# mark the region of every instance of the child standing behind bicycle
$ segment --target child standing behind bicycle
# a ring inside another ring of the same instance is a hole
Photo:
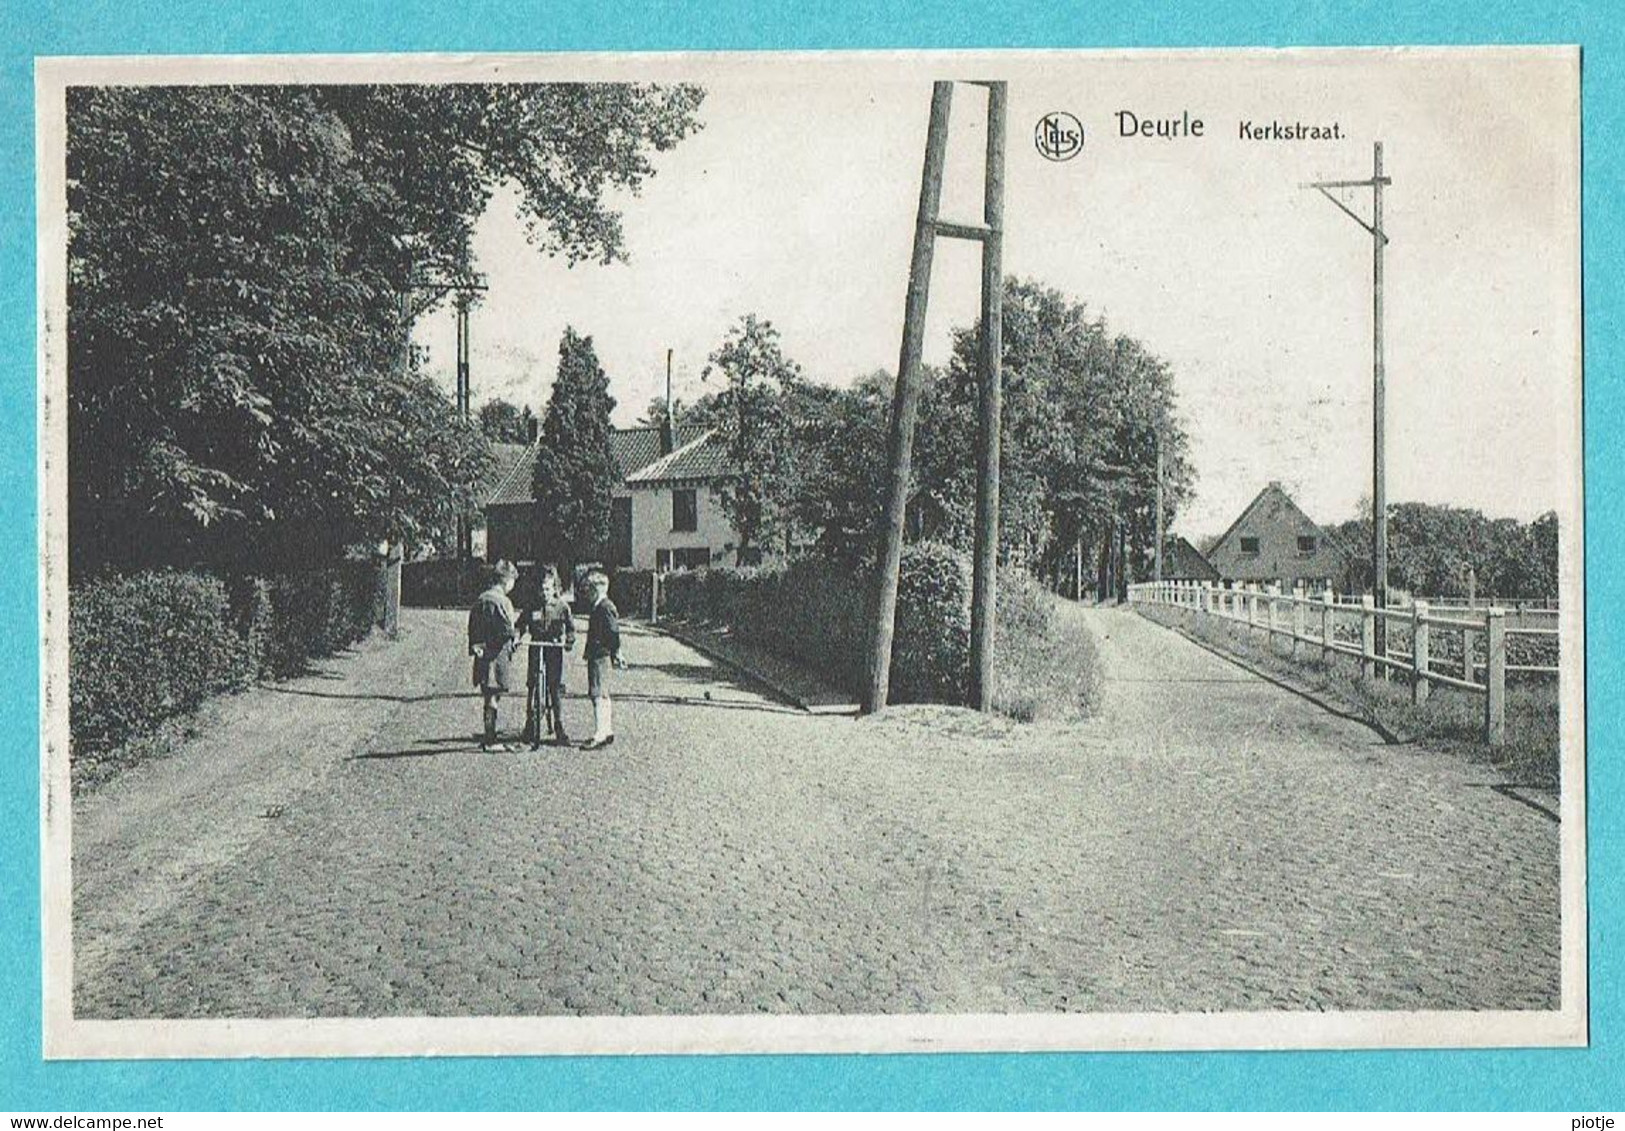
[[[557,745],[567,744],[568,739],[562,719],[563,671],[564,653],[574,648],[575,633],[571,608],[560,596],[560,580],[555,568],[548,565],[541,574],[539,602],[526,614],[524,626],[530,635],[529,662],[527,676],[527,714],[525,736],[534,750],[541,745],[543,721]]]

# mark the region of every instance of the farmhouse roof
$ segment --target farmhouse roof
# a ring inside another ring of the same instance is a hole
[[[491,467],[480,483],[480,489],[488,498],[498,493],[520,465],[531,466],[532,460],[528,458],[532,449],[530,444],[492,443],[490,447],[494,457]]]
[[[1221,575],[1215,566],[1191,543],[1184,537],[1176,535],[1169,539],[1164,548],[1163,578],[1177,580],[1217,580]]]
[[[628,487],[649,486],[672,482],[715,479],[730,474],[731,465],[720,437],[712,430],[707,430],[670,453],[626,477]]]
[[[651,426],[615,429],[610,436],[610,449],[621,481],[662,458],[660,428]],[[486,498],[486,505],[526,504],[532,502],[535,467],[543,452],[542,442],[539,438],[535,443],[522,447],[521,455],[508,468]],[[704,426],[679,424],[675,431],[676,451],[709,432]],[[499,448],[517,447],[513,445],[494,445]]]
[[[1235,532],[1250,516],[1263,507],[1272,495],[1278,496],[1282,503],[1312,525],[1316,525],[1288,494],[1279,481],[1270,481],[1238,515],[1234,521],[1213,544],[1212,553],[1216,553],[1225,546]]]
[[[1278,481],[1271,481],[1252,501],[1213,545],[1206,557],[1227,579],[1243,579],[1275,576],[1283,562],[1266,552],[1262,558],[1256,551],[1241,551],[1233,542],[1243,528],[1253,535],[1269,530],[1294,529],[1313,532],[1316,538],[1313,550],[1307,556],[1292,559],[1291,568],[1301,576],[1335,576],[1353,557],[1342,539],[1314,522],[1296,503]]]

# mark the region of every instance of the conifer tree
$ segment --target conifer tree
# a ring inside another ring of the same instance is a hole
[[[560,344],[558,369],[541,429],[542,444],[533,482],[541,558],[569,567],[601,553],[609,539],[612,494],[620,476],[610,444],[611,430],[610,415],[615,403],[608,391],[608,379],[595,354],[591,338],[566,328]]]

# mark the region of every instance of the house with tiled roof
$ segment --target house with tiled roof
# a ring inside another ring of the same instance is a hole
[[[615,429],[610,444],[619,479],[612,494],[611,538],[602,555],[606,566],[648,569],[695,568],[716,564],[734,564],[739,538],[721,508],[721,492],[731,477],[722,440],[714,430],[697,425],[678,425],[669,435],[657,426]],[[537,545],[537,512],[532,487],[537,462],[547,457],[540,442],[532,444],[489,493],[485,505],[487,559],[545,560],[548,548]]]
[[[1271,482],[1254,498],[1205,556],[1225,581],[1280,585],[1284,592],[1299,586],[1317,592],[1328,587],[1347,589],[1356,558],[1336,535],[1318,526],[1295,502],[1279,482]]]

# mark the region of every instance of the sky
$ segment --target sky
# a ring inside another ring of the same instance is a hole
[[[785,350],[815,380],[840,385],[880,368],[895,372],[932,78],[1006,78],[1009,82],[1004,269],[1063,290],[1170,363],[1197,476],[1196,495],[1174,525],[1192,538],[1221,532],[1267,482],[1279,479],[1314,519],[1348,519],[1371,490],[1372,238],[1303,181],[1369,178],[1374,140],[1385,144],[1388,499],[1464,505],[1525,520],[1549,509],[1579,514],[1578,62],[1565,50],[1414,50],[1356,52],[1000,54],[976,56],[656,56],[571,62],[572,77],[697,81],[707,88],[700,132],[655,159],[655,174],[638,195],[614,198],[624,217],[628,262],[570,267],[528,246],[511,191],[498,191],[476,231],[475,252],[491,288],[470,319],[473,403],[496,397],[544,408],[565,325],[591,335],[617,401],[616,423],[632,424],[663,390],[666,349],[673,350],[676,397],[701,396],[706,359],[741,315],[754,311],[781,330]],[[979,221],[986,97],[981,87],[956,84],[942,217]],[[945,362],[952,328],[975,320],[980,256],[974,243],[938,241],[924,358]],[[1035,124],[1050,111],[1073,113],[1086,129],[1083,151],[1067,162],[1046,161],[1032,141]],[[441,307],[416,327],[432,371],[451,387],[454,315]],[[1202,120],[1201,137],[1121,137],[1119,110],[1143,119]],[[1247,122],[1338,126],[1339,140],[1244,140]],[[1368,189],[1343,199],[1369,217]]]

